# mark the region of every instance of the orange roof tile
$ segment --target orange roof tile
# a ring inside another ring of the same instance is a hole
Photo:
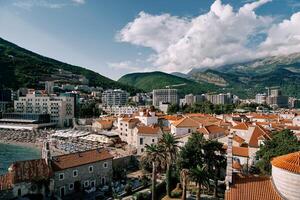
[[[161,117],[167,120],[170,120],[175,121],[179,120],[183,118],[180,114],[180,116],[168,115]]]
[[[37,160],[32,160],[18,161],[13,163],[10,167],[10,171],[5,174],[0,176],[0,190],[3,190],[12,188],[13,184],[30,181],[46,180],[50,178],[52,171],[48,165],[46,163],[44,159],[35,159]]]
[[[225,129],[223,129],[223,128],[216,125],[207,125],[209,126],[205,126],[201,128],[197,129],[198,132],[204,134],[210,134],[221,133],[225,133]]]
[[[232,137],[234,138],[232,139],[240,144],[244,143],[246,141],[244,139],[237,135],[235,135]]]
[[[132,123],[137,123],[141,121],[137,118],[124,118],[120,121]]]
[[[239,147],[233,146],[232,148],[232,152],[234,156],[247,157],[249,157],[249,149],[246,147]]]
[[[240,123],[232,127],[232,129],[246,130],[248,130],[248,124],[244,122]]]
[[[282,200],[282,199],[275,189],[269,177],[248,177],[234,176],[233,178],[234,184],[230,189],[230,190],[225,192],[225,200]]]
[[[104,160],[111,159],[114,157],[106,150],[102,149],[93,149],[95,150],[90,150],[82,152],[75,153],[58,156],[53,157],[53,160],[52,164],[54,171],[58,171],[87,164],[93,163]]]
[[[272,165],[285,170],[296,173],[300,174],[300,151],[299,151],[297,152],[296,152],[284,155],[277,157],[274,158],[271,162]]]
[[[258,140],[263,138],[266,139],[271,139],[271,137],[268,131],[263,128],[262,126],[258,125],[256,125],[250,138],[249,143],[248,143],[250,147],[253,147],[257,148],[259,147],[258,142]]]
[[[159,134],[161,130],[160,127],[156,126],[155,127],[151,126],[139,126],[138,128],[137,126],[138,132],[136,133],[140,134],[153,135]]]
[[[195,128],[199,127],[199,123],[192,119],[188,117],[184,118],[183,118],[174,122],[173,125],[178,128],[183,127],[197,127]]]

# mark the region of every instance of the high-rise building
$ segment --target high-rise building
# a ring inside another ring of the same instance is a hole
[[[271,89],[271,91],[268,87],[268,94],[269,94],[266,100],[267,104],[272,106],[283,107],[288,107],[288,97],[283,95],[282,96],[281,90],[277,88],[275,89]]]
[[[266,102],[267,94],[263,93],[264,94],[256,94],[256,99],[255,97],[256,103],[261,104],[265,104]]]
[[[45,84],[45,90],[47,94],[53,94],[54,90],[53,87],[54,89],[54,82],[52,81],[46,81]]]
[[[74,97],[62,96],[55,96],[43,95],[36,93],[31,94],[27,94],[26,97],[21,97],[16,101],[14,101],[14,108],[15,112],[20,113],[25,113],[46,114],[50,114],[50,120],[52,123],[56,123],[58,127],[66,127],[71,126],[74,115]]]
[[[109,89],[111,90],[107,90],[102,93],[102,102],[103,106],[122,106],[126,105],[129,95],[127,92],[119,89],[113,90]]]
[[[232,104],[233,102],[233,97],[230,93],[224,94],[220,93],[222,94],[206,94],[206,100],[212,103],[213,104]]]
[[[153,90],[153,105],[156,107],[158,107],[160,104],[161,103],[178,104],[178,100],[177,89],[157,89]]]
[[[0,90],[0,113],[2,113],[6,112],[7,108],[12,104],[12,94],[11,90]]]

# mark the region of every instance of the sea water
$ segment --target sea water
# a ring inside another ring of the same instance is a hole
[[[26,160],[37,159],[41,157],[41,153],[39,149],[35,148],[19,146],[20,145],[4,144],[0,143],[0,174],[3,174],[7,172],[8,170],[8,168],[13,162],[17,161]]]

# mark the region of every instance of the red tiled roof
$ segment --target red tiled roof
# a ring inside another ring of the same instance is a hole
[[[46,180],[51,176],[52,172],[50,168],[46,163],[47,162],[43,159],[39,159],[35,160],[31,160],[19,161],[13,163],[10,167],[10,169],[8,173],[4,175],[0,176],[0,190],[3,189],[9,189],[13,186],[12,185],[17,183],[31,181]]]
[[[240,123],[232,127],[232,129],[246,130],[248,130],[248,124],[244,122]]]
[[[234,156],[247,157],[249,157],[249,149],[246,147],[239,147],[233,146],[232,148],[232,152]]]
[[[254,129],[248,144],[249,144],[249,146],[257,148],[259,147],[258,142],[258,140],[262,138],[263,137],[265,139],[271,139],[271,136],[270,136],[268,131],[263,128],[262,126],[258,125],[256,125]]]
[[[244,139],[237,135],[235,135],[232,137],[234,138],[232,139],[240,144],[244,143],[246,141]]]
[[[174,122],[173,125],[176,127],[197,127],[195,128],[199,127],[199,123],[192,119],[188,117],[184,118],[183,118]]]
[[[93,149],[95,150],[90,150],[82,152],[75,153],[62,155],[60,156],[53,157],[52,166],[54,171],[58,171],[87,164],[93,163],[104,160],[112,159],[113,157],[107,150],[101,149]]]
[[[137,126],[138,132],[136,133],[140,134],[151,135],[155,135],[160,133],[160,127],[156,126],[155,127],[151,126],[139,126],[138,128]]]
[[[233,181],[234,185],[230,188],[230,190],[225,192],[225,200],[283,200],[277,192],[274,187],[269,177],[243,177],[236,175],[238,176],[234,176],[234,180]]]
[[[299,151],[297,152],[296,152],[284,155],[277,157],[274,158],[271,162],[272,165],[285,170],[296,173],[300,174],[300,151]]]
[[[198,129],[198,132],[204,134],[210,134],[221,133],[225,133],[225,129],[222,128],[216,125],[209,125]]]

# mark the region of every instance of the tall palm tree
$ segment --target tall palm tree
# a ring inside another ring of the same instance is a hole
[[[163,133],[162,137],[159,142],[159,146],[160,144],[162,147],[165,158],[166,166],[166,188],[167,196],[170,197],[171,191],[170,183],[171,181],[171,169],[172,163],[173,165],[176,160],[176,158],[178,151],[179,147],[178,145],[179,141],[175,138],[173,134],[169,133]]]
[[[223,149],[222,148],[223,144],[222,144],[217,141],[208,140],[204,146],[203,145],[204,155],[204,161],[205,163],[208,167],[209,177],[211,177],[213,179],[214,183],[214,196],[217,197],[217,194],[218,180],[220,176],[220,172],[221,168],[226,166],[227,165],[224,166],[224,159],[226,163],[226,161],[225,157],[222,154]],[[210,189],[210,188],[211,187],[207,188]]]
[[[180,179],[182,187],[182,195],[181,200],[186,200],[187,185],[189,180],[189,170],[187,169],[182,169],[180,173]]]
[[[142,158],[144,161],[151,162],[152,166],[152,183],[151,187],[152,193],[152,200],[157,200],[156,188],[157,170],[158,167],[163,164],[164,160],[163,153],[162,155],[161,147],[156,144],[152,144],[150,145],[146,145],[146,150]]]
[[[200,200],[201,192],[201,188],[203,185],[207,185],[209,180],[208,175],[207,166],[205,165],[199,166],[201,165],[198,165],[190,171],[190,175],[192,180],[196,182],[198,186],[197,197],[196,195],[196,200]]]

